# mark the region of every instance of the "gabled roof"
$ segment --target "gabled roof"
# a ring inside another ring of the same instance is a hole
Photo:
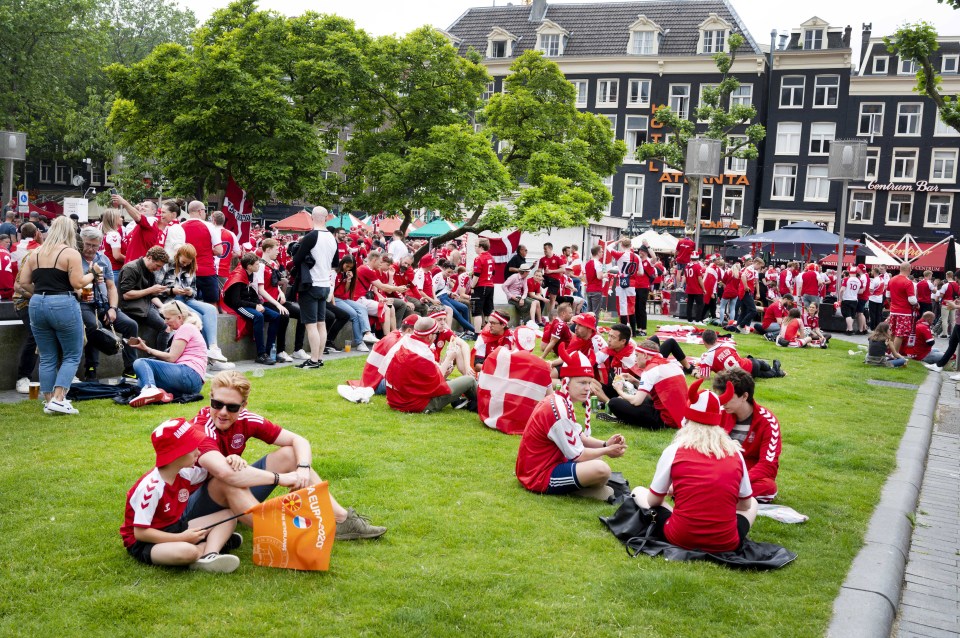
[[[668,32],[659,49],[659,56],[695,56],[700,33],[698,27],[712,12],[734,25],[734,30],[742,34],[747,41],[739,51],[746,54],[761,54],[760,49],[730,4],[725,0],[648,0],[642,1],[548,5],[545,17],[570,33],[562,57],[626,56],[630,33],[629,28],[642,14]],[[538,22],[530,22],[530,5],[479,7],[469,9],[446,30],[461,40],[459,50],[462,55],[471,47],[481,52],[487,49],[487,36],[493,27],[499,27],[520,37],[513,50],[515,56],[536,47]]]

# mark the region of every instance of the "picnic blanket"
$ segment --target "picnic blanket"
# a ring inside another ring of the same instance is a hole
[[[687,324],[679,324],[677,325],[662,325],[657,328],[656,335],[661,342],[666,339],[671,338],[682,344],[682,343],[698,345],[705,345],[702,338],[702,334],[706,328],[699,326],[694,326]],[[735,344],[735,340],[733,335],[718,332],[718,343]]]

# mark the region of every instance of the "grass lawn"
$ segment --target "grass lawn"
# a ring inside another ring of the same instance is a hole
[[[240,570],[225,577],[142,566],[125,555],[118,533],[127,489],[153,462],[149,432],[166,417],[194,415],[201,404],[127,409],[102,401],[79,404],[80,417],[45,417],[37,405],[0,405],[0,589],[0,636],[205,636],[231,634],[259,636],[744,636],[820,636],[827,626],[833,600],[858,549],[912,407],[914,391],[867,386],[868,378],[919,384],[928,372],[915,362],[900,370],[867,367],[840,342],[826,351],[783,349],[752,335],[738,338],[740,354],[781,359],[789,377],[759,382],[758,400],[777,414],[784,429],[778,500],[811,517],[805,525],[784,525],[761,517],[750,534],[756,540],[780,543],[800,555],[792,565],[771,573],[738,572],[707,563],[671,563],[642,556],[632,560],[596,517],[614,512],[612,506],[571,498],[538,496],[524,491],[512,475],[519,439],[488,429],[471,413],[447,411],[434,415],[402,415],[390,411],[379,396],[369,406],[348,405],[334,391],[338,381],[358,377],[364,360],[355,358],[329,364],[320,371],[272,370],[255,380],[250,409],[312,440],[315,466],[338,499],[390,529],[380,541],[336,543],[329,573],[304,573],[255,567],[250,560],[250,530],[245,528]],[[670,441],[673,432],[646,432],[594,421],[599,439],[622,430],[630,446],[624,458],[611,461],[634,485],[648,484],[661,451]],[[269,448],[254,442],[245,455],[253,461]]]

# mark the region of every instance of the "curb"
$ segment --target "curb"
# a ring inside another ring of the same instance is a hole
[[[863,546],[855,558],[833,606],[833,613],[826,636],[838,638],[873,638],[890,635],[899,605],[905,569],[909,554],[913,530],[908,516],[915,512],[928,455],[937,403],[943,382],[943,374],[931,374],[921,385],[896,456],[897,466],[883,486],[879,502],[871,517]]]

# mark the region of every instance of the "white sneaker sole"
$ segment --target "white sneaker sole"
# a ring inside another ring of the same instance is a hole
[[[188,567],[192,570],[212,573],[231,573],[237,569],[240,564],[240,559],[236,556],[228,554],[218,554],[215,558],[208,560],[199,560],[193,563]]]

